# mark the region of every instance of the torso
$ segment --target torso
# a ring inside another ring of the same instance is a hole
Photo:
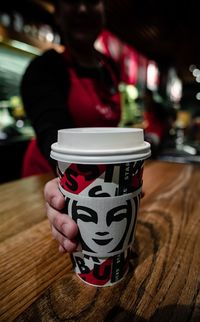
[[[75,127],[89,127],[93,126],[97,127],[106,126],[117,126],[120,120],[120,99],[118,89],[118,81],[114,72],[106,62],[102,61],[100,68],[85,68],[72,64],[69,59],[69,55],[65,51],[65,58],[67,62],[67,71],[69,74],[70,84],[69,93],[67,97],[67,103],[66,101],[67,108]]]

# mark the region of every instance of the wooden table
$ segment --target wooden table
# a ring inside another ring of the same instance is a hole
[[[126,278],[115,286],[104,288],[97,288],[85,284],[76,277],[72,270],[69,255],[59,255],[57,242],[52,239],[48,222],[46,218],[43,196],[43,185],[51,176],[37,176],[1,185],[0,192],[0,321],[78,321],[126,321],[136,321],[143,322],[148,321],[169,322],[200,321],[200,166],[168,163],[153,161],[146,164],[144,176],[144,187],[145,195],[141,204],[136,232],[135,248],[136,254],[131,261],[130,270]]]

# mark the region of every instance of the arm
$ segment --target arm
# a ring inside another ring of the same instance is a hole
[[[70,118],[67,112],[66,102],[69,88],[70,85],[66,67],[62,56],[53,50],[52,50],[45,53],[41,56],[34,59],[28,67],[22,79],[21,86],[21,95],[26,113],[31,122],[36,134],[39,148],[46,159],[55,167],[54,163],[50,158],[50,154],[51,144],[57,140],[57,133],[58,129],[70,127],[72,126]]]

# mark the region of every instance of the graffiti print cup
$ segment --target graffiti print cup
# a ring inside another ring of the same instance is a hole
[[[66,201],[65,212],[74,219],[78,226],[79,230],[79,237],[82,248],[81,252],[73,254],[73,261],[76,273],[81,279],[90,284],[97,286],[102,286],[111,285],[122,279],[127,271],[130,250],[129,249],[133,242],[134,232],[140,200],[142,185],[142,179],[144,160],[150,156],[150,144],[144,141],[143,133],[143,129],[119,128],[78,128],[76,129],[64,129],[58,131],[58,141],[52,145],[51,157],[57,161],[57,166],[59,178],[59,187],[64,196]]]

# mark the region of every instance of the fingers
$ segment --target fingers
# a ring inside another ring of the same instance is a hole
[[[77,242],[75,240],[71,240],[65,236],[57,230],[56,230],[54,226],[52,226],[52,234],[59,243],[59,251],[64,252],[68,252],[70,253],[76,250],[77,246]]]
[[[62,253],[62,254],[68,252],[61,246],[63,245],[59,245],[59,252]]]
[[[77,241],[75,239],[78,233],[78,228],[76,224],[68,215],[60,213],[60,212],[56,210],[47,203],[46,205],[47,211],[47,215],[52,227],[52,233],[53,237],[57,240],[64,250],[70,253],[76,250],[77,245]]]
[[[58,188],[58,178],[56,178],[52,180],[48,182],[47,182],[44,188],[44,197],[47,203],[57,210],[61,210],[63,209],[65,204],[65,200],[62,194]]]

